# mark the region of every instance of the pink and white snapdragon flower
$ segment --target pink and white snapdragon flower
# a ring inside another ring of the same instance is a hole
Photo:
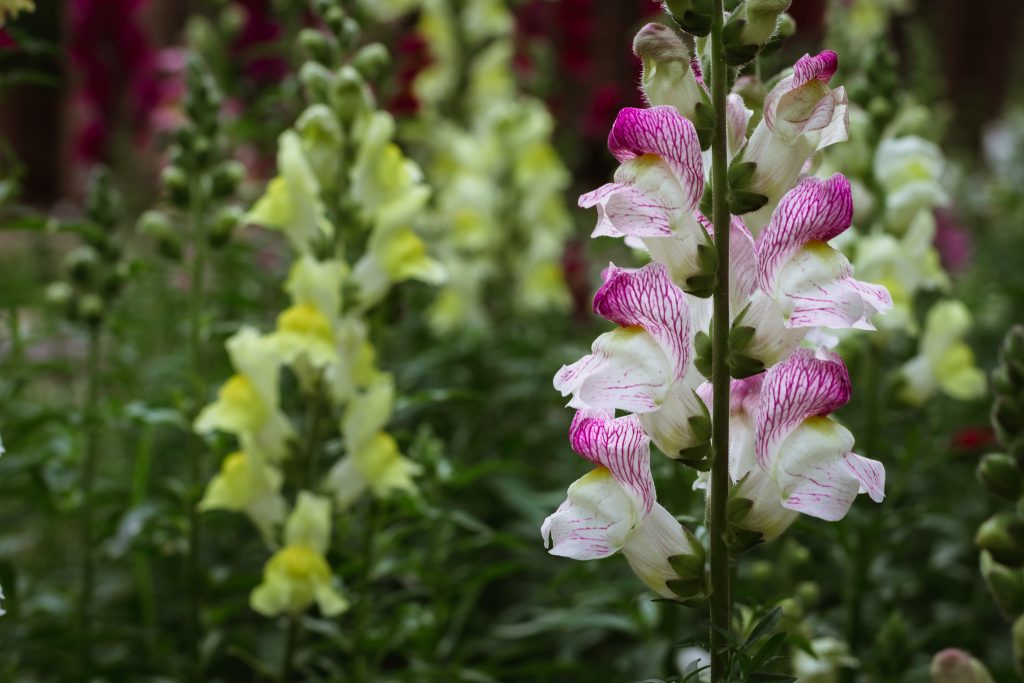
[[[756,162],[748,190],[768,197],[763,209],[730,219],[729,290],[732,330],[729,348],[733,380],[729,415],[731,496],[751,501],[747,514],[733,524],[770,540],[783,533],[799,513],[834,522],[844,517],[860,492],[879,503],[884,497],[885,470],[881,463],[854,453],[853,434],[829,416],[852,395],[849,375],[839,355],[817,347],[825,329],[875,329],[871,319],[893,308],[886,288],[857,280],[847,258],[828,242],[851,227],[854,201],[849,180],[838,174],[826,179],[799,176],[815,151],[847,138],[846,91],[827,87],[838,65],[834,52],[804,57],[767,97],[763,119],[747,141],[748,112],[739,96],[726,102],[731,163]],[[698,341],[706,348],[713,309],[705,289],[686,290],[695,277],[706,277],[713,224],[698,210],[707,175],[694,123],[672,105],[622,109],[611,128],[607,147],[620,163],[614,181],[580,197],[580,207],[596,207],[599,216],[592,236],[622,237],[647,249],[653,261],[638,269],[607,267],[592,310],[618,326],[596,338],[588,355],[558,371],[553,384],[577,411],[569,437],[575,450],[599,466],[572,485],[562,506],[543,523],[543,536],[553,541],[552,554],[591,560],[621,551],[647,585],[664,596],[702,588],[691,576],[670,586],[669,572],[681,566],[694,571],[703,558],[692,535],[655,501],[649,458],[650,441],[668,456],[703,469],[710,436],[711,384],[703,381],[709,358],[697,358]],[[659,87],[657,51],[647,50],[644,89]],[[646,39],[664,41],[663,31],[644,28]],[[678,81],[685,69],[660,70]],[[666,58],[679,62],[683,56],[670,49]]]

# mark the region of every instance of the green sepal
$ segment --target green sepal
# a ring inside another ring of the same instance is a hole
[[[753,500],[744,497],[736,496],[730,496],[727,503],[727,518],[730,524],[737,525],[741,523],[748,515],[753,506]]]
[[[769,197],[749,190],[730,190],[729,199],[730,212],[734,215],[742,215],[756,211],[766,205]]]
[[[692,8],[679,13],[670,11],[672,18],[684,31],[698,37],[704,37],[710,33],[714,8],[713,0],[691,0]]]
[[[702,151],[707,151],[710,147],[712,142],[715,122],[714,115],[714,111],[709,99],[705,96],[704,101],[697,103],[694,109],[694,126]]]
[[[1024,572],[1006,567],[996,562],[988,552],[981,552],[981,572],[994,601],[1005,617],[1012,619],[1024,613]]]
[[[697,370],[705,377],[710,379],[712,372],[712,364],[713,342],[711,335],[703,331],[699,331],[694,338],[694,363]]]
[[[739,554],[748,550],[764,542],[763,533],[739,527],[730,527],[726,535],[726,545],[732,554]]]
[[[697,258],[698,272],[685,280],[683,289],[686,293],[699,298],[707,298],[713,295],[717,283],[718,251],[713,241],[705,228],[701,226],[704,237],[703,243],[697,246]]]
[[[668,556],[667,560],[679,579],[683,581],[690,582],[696,580],[702,580],[705,572],[705,558],[703,554],[699,556],[684,554]]]
[[[734,352],[730,352],[729,357],[729,363],[730,375],[735,379],[743,379],[760,373],[765,370],[765,363],[759,359],[740,353]]]

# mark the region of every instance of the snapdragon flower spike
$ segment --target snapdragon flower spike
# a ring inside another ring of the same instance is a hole
[[[869,318],[876,313],[884,313],[892,308],[892,298],[884,287],[861,282],[852,277],[852,267],[847,258],[826,243],[846,230],[852,222],[853,204],[850,183],[844,176],[837,174],[826,180],[806,178],[782,199],[769,224],[757,239],[758,271],[759,287],[779,304],[789,328],[813,327],[875,329]]]
[[[613,418],[610,411],[578,411],[570,429],[570,441],[575,451],[598,467],[569,486],[567,498],[557,510],[544,521],[540,531],[551,554],[581,560],[604,558],[621,551],[638,577],[652,590],[665,597],[690,597],[673,591],[670,585],[681,591],[684,585],[694,593],[700,592],[704,550],[700,544],[666,509],[656,502],[656,494],[650,470],[650,441],[636,415]],[[672,565],[680,566],[680,556],[685,557],[684,564],[692,569],[683,577]]]
[[[765,376],[755,422],[754,439],[756,460],[777,485],[783,507],[829,521],[844,518],[857,494],[866,492],[874,502],[881,502],[884,497],[885,472],[882,463],[852,453],[854,439],[849,431],[827,416],[850,399],[851,386],[847,369],[836,353],[799,348],[784,362],[769,369]]]
[[[746,224],[756,234],[767,223],[783,194],[793,186],[810,156],[815,152],[833,144],[847,139],[849,126],[848,99],[845,88],[831,89],[827,84],[838,68],[838,57],[833,51],[825,51],[815,56],[806,55],[796,62],[793,74],[781,80],[767,96],[764,106],[764,115],[745,147],[743,162],[755,162],[757,166],[748,189],[768,197],[768,203],[760,209],[746,215]]]
[[[579,205],[584,208],[597,207],[598,221],[591,237],[606,236],[639,239],[647,246],[656,260],[669,267],[676,283],[685,283],[688,278],[699,273],[695,258],[689,263],[669,258],[671,253],[657,247],[659,241],[682,241],[684,253],[693,253],[706,239],[695,214],[704,188],[703,166],[700,145],[693,124],[672,106],[658,106],[647,109],[625,108],[619,112],[608,138],[608,148],[621,163],[615,174],[615,181],[579,197]]]

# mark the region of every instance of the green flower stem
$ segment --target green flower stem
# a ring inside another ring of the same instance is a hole
[[[202,637],[200,616],[201,594],[201,568],[199,554],[201,532],[198,505],[202,491],[201,454],[204,444],[189,426],[188,468],[188,492],[186,498],[188,525],[188,539],[186,573],[187,591],[187,617],[186,632],[190,679],[197,682],[202,679],[199,655],[199,642]],[[207,239],[202,185],[194,181],[190,189],[190,208],[191,240],[193,249],[189,298],[189,325],[190,379],[193,386],[193,411],[198,411],[205,401],[206,395],[203,373],[203,306],[205,294],[205,277],[207,254]]]
[[[157,624],[157,607],[152,568],[147,552],[141,549],[137,549],[132,552],[133,571],[139,592],[140,613],[145,632],[145,640],[152,654],[156,654]],[[138,509],[145,503],[148,493],[148,485],[152,461],[155,426],[147,425],[141,435],[136,451],[132,479],[131,509]]]
[[[81,586],[79,610],[80,646],[80,665],[83,676],[91,670],[93,650],[91,616],[94,587],[94,566],[92,528],[93,524],[94,484],[97,461],[100,377],[101,371],[101,328],[97,325],[90,329],[88,340],[86,379],[86,394],[83,407],[84,429],[84,450],[81,468],[82,506],[80,520],[80,535],[82,550],[80,573]]]
[[[303,632],[302,614],[291,614],[288,618],[288,626],[286,632],[286,638],[282,658],[281,671],[279,680],[283,683],[293,680],[295,656],[298,650]]]
[[[714,0],[711,34],[711,96],[716,119],[711,147],[712,153],[713,223],[718,257],[716,286],[713,296],[713,345],[712,368],[713,398],[713,457],[710,475],[709,525],[710,575],[711,586],[710,611],[711,683],[724,683],[728,670],[727,635],[731,626],[730,563],[726,542],[729,481],[728,462],[730,395],[730,375],[728,363],[730,323],[729,302],[729,254],[730,214],[727,191],[727,165],[726,104],[728,76],[723,41],[723,0]]]

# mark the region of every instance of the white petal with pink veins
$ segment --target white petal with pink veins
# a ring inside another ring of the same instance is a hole
[[[597,207],[598,221],[591,236],[596,237],[604,236],[615,237],[631,236],[636,237],[672,235],[672,216],[678,209],[674,206],[663,201],[627,184],[619,183],[610,183],[579,197],[579,206],[585,208]]]
[[[813,417],[806,420],[786,438],[780,447],[778,457],[774,460],[771,472],[778,485],[783,507],[829,521],[837,521],[845,516],[862,487],[862,482],[849,465],[854,439],[849,431],[831,419],[824,417]],[[872,484],[873,499],[880,500],[881,490],[878,485]],[[864,466],[869,479],[874,479],[877,473]]]
[[[773,464],[780,451],[779,444],[806,419],[828,414],[848,402],[852,390],[848,372],[839,355],[825,351],[819,358],[809,349],[797,348],[787,360],[767,370],[761,391],[760,402],[756,418],[756,456],[760,466],[773,472]]]
[[[858,281],[852,277],[852,267],[843,255],[822,242],[812,242],[795,254],[779,271],[776,280],[775,298],[783,312],[788,327],[795,328],[825,327],[835,329],[851,328],[870,330],[876,329],[870,320],[873,315],[887,313],[893,306],[892,298],[884,287]]]
[[[609,556],[620,550],[632,531],[642,518],[631,497],[622,489],[609,470],[598,467],[569,486],[567,498],[557,510],[544,521],[541,531],[546,546],[551,543],[551,554],[579,560],[597,559]]]
[[[691,350],[688,307],[685,293],[671,281],[664,266],[657,263],[650,263],[639,269],[623,269],[610,264],[604,272],[605,282],[595,295],[593,307],[595,313],[624,327],[640,326],[657,341],[666,356],[673,365],[675,378],[683,377],[689,365]]]
[[[703,166],[699,141],[693,124],[672,106],[659,106],[646,109],[624,108],[618,114],[608,138],[608,148],[621,163],[648,153],[663,158],[676,176],[690,210],[696,207],[703,193]]]
[[[575,408],[619,410],[636,413],[643,413],[657,410],[673,380],[674,368],[656,340],[640,327],[623,327],[601,335],[593,342],[591,354],[568,366],[564,366],[555,376],[554,385],[564,396],[573,395],[567,406]]]
[[[571,447],[583,457],[597,465],[608,469],[626,492],[633,496],[642,515],[647,515],[655,501],[654,484],[650,469],[650,441],[636,415],[613,418],[609,412],[580,410],[574,418],[569,432]]]
[[[647,587],[664,597],[672,598],[677,596],[667,587],[666,582],[678,578],[668,561],[668,556],[692,554],[691,545],[681,524],[661,504],[655,504],[650,514],[638,528],[627,539],[622,549],[624,555],[635,573]]]

